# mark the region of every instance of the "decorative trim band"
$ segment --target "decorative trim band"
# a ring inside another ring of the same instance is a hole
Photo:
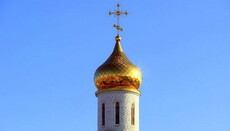
[[[126,88],[128,87],[124,88],[123,86],[119,86],[121,87],[110,88],[96,91],[95,94],[96,96],[101,93],[103,92],[112,91],[127,91],[134,92],[140,95],[141,95],[141,92],[139,90],[131,88]]]

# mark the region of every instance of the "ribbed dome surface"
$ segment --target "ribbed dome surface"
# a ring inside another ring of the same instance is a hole
[[[94,80],[96,87],[100,90],[106,89],[119,87],[120,88],[130,88],[137,89],[140,87],[142,80],[142,76],[141,72],[127,57],[122,50],[120,42],[120,37],[117,36],[116,39],[116,43],[113,51],[109,58],[97,69],[94,76]]]

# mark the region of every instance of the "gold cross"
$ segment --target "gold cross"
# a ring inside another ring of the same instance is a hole
[[[123,15],[128,15],[128,12],[122,12],[122,10],[120,8],[120,4],[115,5],[117,6],[117,10],[114,11],[116,12],[109,12],[109,15],[115,15],[117,18],[117,24],[114,24],[114,26],[117,30],[117,35],[119,35],[119,31],[123,31],[123,30],[120,26],[120,16]]]

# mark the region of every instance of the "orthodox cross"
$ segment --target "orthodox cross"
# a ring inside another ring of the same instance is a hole
[[[112,25],[117,29],[117,35],[119,35],[119,31],[123,31],[123,30],[120,26],[120,16],[123,15],[128,15],[128,12],[122,12],[122,10],[120,8],[120,4],[115,5],[117,6],[117,10],[114,11],[116,12],[109,12],[109,15],[115,15],[117,18],[117,24]]]

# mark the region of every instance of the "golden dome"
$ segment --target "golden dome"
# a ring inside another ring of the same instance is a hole
[[[127,89],[137,90],[140,86],[142,81],[142,74],[139,68],[136,67],[127,57],[124,53],[121,46],[120,42],[121,38],[118,36],[115,38],[116,42],[116,43],[113,51],[109,58],[97,69],[94,75],[94,80],[95,84],[98,89],[98,90],[111,89],[117,88],[118,90]]]

